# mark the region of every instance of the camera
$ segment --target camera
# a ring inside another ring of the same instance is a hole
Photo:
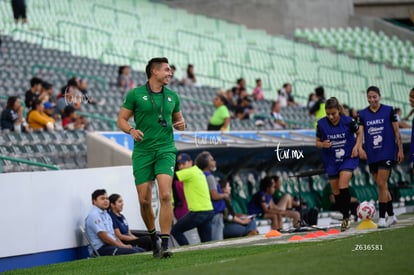
[[[161,119],[161,117],[158,121],[159,124],[163,127],[167,127],[167,121],[165,119]]]

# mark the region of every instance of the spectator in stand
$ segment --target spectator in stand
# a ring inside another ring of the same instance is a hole
[[[51,117],[48,116],[44,111],[44,106],[41,100],[40,99],[36,99],[33,104],[32,108],[29,112],[27,116],[27,121],[29,125],[29,127],[35,131],[39,131],[43,130],[52,131],[54,130],[54,126],[55,120]]]
[[[66,86],[62,87],[61,95],[57,101],[56,104],[56,109],[55,107],[56,112],[62,116],[64,115],[64,110],[67,105],[71,105],[74,106],[75,100],[75,96],[77,92],[78,86],[76,79],[71,78],[68,82]]]
[[[23,131],[28,132],[29,128],[23,116],[24,109],[19,98],[16,96],[10,96],[7,101],[6,108],[2,111],[1,116],[1,130],[5,130],[19,132]]]
[[[63,129],[67,130],[71,130],[84,129],[85,127],[82,120],[76,113],[76,111],[74,107],[70,105],[67,105],[64,110],[64,114],[62,120],[62,125]]]
[[[309,94],[308,98],[307,107],[308,111],[312,108],[317,101],[317,98],[316,93],[313,92]]]
[[[292,89],[292,85],[289,83],[284,83],[281,89],[279,90],[278,91],[278,96],[277,100],[279,101],[282,108],[289,106],[292,106],[297,105],[294,102],[293,96],[291,95]]]
[[[89,95],[88,94],[88,83],[86,79],[79,79],[78,82],[78,89],[79,91],[82,95],[82,101],[86,102],[93,105],[97,104],[97,102]]]
[[[141,248],[133,247],[129,244],[125,244],[117,238],[114,232],[113,223],[110,215],[108,214],[107,210],[110,205],[108,197],[105,189],[97,189],[92,194],[92,202],[93,206],[85,220],[85,231],[88,237],[91,241],[91,245],[98,251],[99,255],[104,256],[109,256],[138,253],[145,250]]]
[[[412,169],[411,172],[411,177],[413,177],[414,175],[414,119],[413,117],[412,123],[411,136],[410,151],[409,160],[411,164]],[[414,108],[414,89],[413,87],[410,91],[409,96],[409,100],[411,108]],[[414,111],[414,109],[412,109],[406,119],[408,119]]]
[[[11,0],[11,3],[13,12],[13,16],[16,24],[18,24],[20,18],[22,20],[23,24],[26,24],[28,22],[26,12],[26,1],[24,0]]]
[[[246,91],[246,80],[243,78],[239,78],[238,80],[237,78],[236,85],[237,83],[236,89],[236,93],[234,94],[236,94],[238,98],[242,98],[245,96],[241,94],[243,92],[241,91]],[[246,94],[247,96],[247,93]]]
[[[236,116],[237,119],[241,120],[250,119],[250,118],[254,113],[255,112],[254,108],[252,104],[252,100],[250,97],[246,96],[244,96],[241,100],[240,104],[237,107],[235,112]]]
[[[226,205],[225,200],[229,198],[229,194],[223,193],[221,187],[216,180],[215,176],[213,174],[214,171],[216,171],[216,162],[211,154],[207,151],[203,151],[197,156],[195,160],[195,164],[203,171],[206,177],[210,194],[214,209],[214,216],[212,222],[212,240],[223,240],[223,230],[224,226],[223,219],[223,213]]]
[[[252,215],[248,215],[240,213],[235,213],[235,212],[232,206],[230,198],[231,194],[231,186],[227,180],[220,181],[220,185],[223,191],[223,193],[228,194],[229,198],[225,201],[226,203],[226,207],[223,214],[224,222],[223,236],[226,240],[226,238],[232,238],[246,236],[253,236],[258,234],[256,227],[256,221]]]
[[[404,128],[408,129],[411,128],[411,125],[405,121],[401,119],[402,115],[402,111],[401,108],[397,107],[394,110],[395,113],[398,121],[398,125],[400,129]]]
[[[130,67],[128,66],[121,66],[118,68],[117,85],[117,86],[121,88],[122,94],[124,94],[134,87],[134,83],[130,76]]]
[[[44,93],[42,93],[42,83],[43,83],[42,79],[41,79],[37,77],[33,77],[30,81],[31,88],[25,93],[25,104],[28,109],[30,109],[33,105],[33,104],[36,99],[40,99],[42,102],[46,94]]]
[[[193,86],[197,85],[197,82],[194,70],[194,65],[190,64],[188,64],[186,72],[183,77],[181,81],[181,84],[185,86]]]
[[[151,242],[151,238],[148,236],[137,237],[130,231],[128,223],[124,215],[121,213],[123,209],[124,203],[123,198],[118,194],[111,194],[109,197],[110,207],[108,208],[108,212],[111,217],[114,231],[116,237],[123,243],[127,245],[131,245],[134,247],[142,248],[146,251],[151,251],[152,249]]]
[[[281,109],[280,102],[278,101],[273,101],[272,103],[271,110],[271,114],[270,112],[271,117],[271,121],[274,129],[285,129],[289,126],[288,125],[284,120],[284,119],[281,114]]]
[[[227,104],[228,110],[229,108],[231,118],[234,118],[235,114],[235,112],[237,105],[237,97],[235,93],[237,88],[235,87],[233,87],[233,88],[226,91],[226,96]]]
[[[319,86],[315,88],[315,92],[317,99],[317,100],[310,110],[309,109],[309,114],[314,116],[315,117],[314,122],[314,126],[316,129],[317,123],[317,121],[321,118],[325,117],[326,116],[325,105],[325,100],[326,102],[324,88],[321,86]]]
[[[170,66],[172,75],[170,79],[169,85],[179,85],[180,83],[180,81],[174,76],[176,71],[176,67],[173,65]]]
[[[256,79],[256,86],[253,91],[252,94],[253,99],[256,101],[263,101],[264,99],[264,95],[262,89],[262,83],[261,79]]]
[[[47,102],[43,103],[44,108],[44,112],[50,117],[56,120],[60,119],[60,115],[55,113],[55,105],[49,102],[49,101],[45,101]]]
[[[213,206],[210,197],[207,181],[203,172],[195,164],[194,167],[190,155],[183,153],[178,155],[177,160],[178,170],[176,173],[178,180],[184,182],[184,193],[188,206],[189,212],[176,222],[172,227],[171,234],[180,245],[188,245],[189,243],[183,232],[196,228],[201,242],[207,242],[212,240],[212,220],[214,216]]]
[[[42,92],[40,93],[44,94],[44,97],[42,101],[45,102],[43,103],[49,102],[53,105],[55,105],[56,101],[56,97],[54,95],[54,91],[53,86],[51,83],[44,81],[42,83]]]
[[[227,101],[224,95],[218,94],[214,99],[213,103],[216,109],[215,110],[213,114],[209,120],[207,130],[210,131],[217,131],[228,132],[230,129],[230,113],[227,107]]]

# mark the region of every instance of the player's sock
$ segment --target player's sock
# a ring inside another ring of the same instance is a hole
[[[350,215],[350,199],[349,188],[342,188],[344,189],[340,189],[339,200],[340,198],[340,205],[339,205],[341,213],[343,214],[343,219],[348,219]]]
[[[387,207],[386,213],[387,211],[388,216],[394,216],[393,205],[392,200],[391,200],[386,203]]]
[[[379,202],[379,217],[381,218],[385,218],[385,216],[387,209],[387,203],[381,202]]]
[[[162,234],[161,237],[161,245],[164,250],[167,250],[168,248],[169,241],[170,235],[168,234]]]

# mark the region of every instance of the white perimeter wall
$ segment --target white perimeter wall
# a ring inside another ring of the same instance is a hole
[[[146,229],[140,216],[138,200],[132,174],[132,166],[121,166],[113,167],[73,170],[38,172],[10,173],[0,174],[0,192],[1,204],[0,219],[1,223],[0,230],[0,258],[19,255],[77,247],[85,244],[79,231],[79,225],[84,224],[84,220],[91,207],[91,193],[96,189],[105,188],[108,194],[117,193],[122,195],[125,203],[123,212],[128,220],[131,229]],[[158,200],[154,199],[153,207],[158,210]],[[153,195],[158,194],[154,190]]]

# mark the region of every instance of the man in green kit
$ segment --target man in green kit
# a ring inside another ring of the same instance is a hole
[[[133,172],[139,200],[141,214],[144,222],[151,236],[153,248],[153,256],[159,258],[167,258],[173,256],[168,247],[169,239],[173,216],[171,197],[171,190],[177,151],[174,144],[173,129],[180,130],[185,130],[185,122],[180,109],[180,100],[177,94],[166,87],[170,80],[172,73],[166,57],[158,57],[150,60],[146,67],[148,82],[144,85],[130,90],[127,94],[118,116],[118,127],[123,131],[131,135],[134,140],[134,147],[132,157]],[[155,217],[152,207],[152,189],[155,178],[158,184],[160,201],[160,214],[159,218],[161,237],[161,248],[157,243],[158,238],[156,234]],[[136,126],[132,127],[127,121],[133,116]]]

